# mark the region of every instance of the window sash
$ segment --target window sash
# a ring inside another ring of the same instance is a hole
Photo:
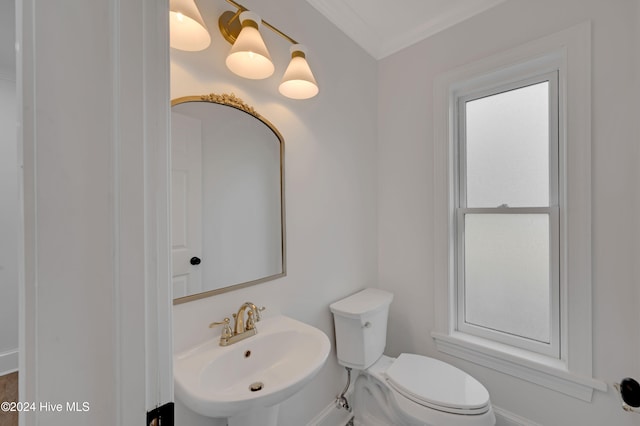
[[[557,205],[550,207],[523,207],[511,208],[507,207],[489,208],[456,208],[457,246],[456,256],[458,260],[456,270],[457,330],[466,333],[557,358],[560,358],[560,279],[559,260],[560,254],[559,209]],[[550,335],[549,343],[539,341],[465,322],[466,305],[465,296],[465,234],[464,227],[466,214],[544,214],[549,216],[549,275],[549,319]]]
[[[457,154],[458,158],[457,165],[457,172],[458,181],[456,186],[458,191],[457,202],[458,207],[467,207],[466,168],[467,161],[466,138],[466,103],[472,101],[545,82],[549,82],[549,206],[558,205],[560,197],[559,188],[559,107],[558,70],[509,83],[458,95],[457,100]]]

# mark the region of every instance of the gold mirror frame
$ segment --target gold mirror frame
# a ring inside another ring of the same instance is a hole
[[[210,290],[195,294],[173,299],[173,304],[176,305],[236,290],[269,281],[286,276],[286,242],[285,219],[285,196],[284,173],[284,140],[281,134],[275,126],[267,119],[260,114],[252,107],[248,105],[234,94],[219,94],[211,93],[207,95],[193,96],[187,96],[174,99],[170,102],[172,107],[180,104],[192,102],[205,102],[218,104],[234,108],[248,114],[264,123],[274,134],[278,138],[280,145],[280,184],[281,230],[282,272],[250,281]]]

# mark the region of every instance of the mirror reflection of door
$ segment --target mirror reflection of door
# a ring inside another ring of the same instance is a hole
[[[202,254],[202,147],[201,124],[200,120],[178,113],[172,111],[171,132],[172,167],[171,181],[172,201],[172,250],[173,284],[174,298],[200,293],[202,289],[202,276],[200,264],[192,265],[190,260],[194,257],[201,258]]]

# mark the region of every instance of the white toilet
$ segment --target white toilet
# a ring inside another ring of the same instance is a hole
[[[331,304],[330,309],[334,316],[338,360],[341,365],[361,371],[355,385],[355,420],[357,425],[376,426],[495,426],[495,417],[486,388],[478,381],[458,368],[432,358],[413,354],[402,354],[396,359],[383,355],[386,342],[386,335],[389,306],[393,298],[393,294],[382,290],[369,288]]]

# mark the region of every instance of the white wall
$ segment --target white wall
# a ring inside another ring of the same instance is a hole
[[[15,26],[15,6],[13,0],[0,3],[0,297],[0,375],[17,370],[18,366],[18,233],[19,216],[18,199],[18,161],[16,115],[17,98],[16,89]]]
[[[17,99],[15,77],[15,69],[0,69],[0,248],[0,375],[17,370],[18,366],[18,228],[19,221],[18,194],[18,168],[16,114],[16,103]],[[6,60],[7,64],[15,63],[15,53],[12,59]],[[0,63],[6,63],[1,59]]]
[[[443,72],[556,32],[588,20],[593,21],[593,207],[594,376],[610,384],[626,376],[640,376],[640,345],[638,333],[638,242],[638,190],[637,89],[635,85],[638,49],[638,2],[634,0],[599,1],[595,0],[546,0],[537,2],[510,1],[380,61],[379,71],[379,115],[379,285],[394,292],[396,297],[391,309],[388,352],[394,356],[403,351],[412,351],[444,359],[473,374],[488,387],[494,404],[519,416],[544,425],[568,425],[637,424],[637,416],[623,412],[610,385],[607,393],[596,392],[590,404],[437,352],[430,333],[434,323],[433,242],[433,88],[434,78]]]
[[[199,54],[172,50],[172,98],[196,94],[233,92],[274,124],[282,134],[285,142],[285,176],[287,255],[287,277],[256,286],[194,302],[174,306],[174,338],[176,351],[199,341],[218,338],[219,331],[206,328],[209,323],[230,316],[246,299],[267,307],[266,315],[278,311],[322,329],[333,341],[333,322],[327,305],[366,286],[376,285],[377,266],[376,165],[377,161],[376,130],[376,62],[303,0],[279,0],[266,3],[255,0],[242,3],[309,48],[307,57],[320,87],[320,95],[308,101],[295,101],[282,97],[276,89],[288,60],[289,43],[267,30],[262,32],[276,66],[276,74],[265,81],[250,81],[234,76],[223,64],[229,46],[217,33],[217,17],[223,4],[199,2],[213,38],[211,47]],[[283,426],[299,426],[305,424],[331,402],[344,385],[346,376],[332,352],[325,367],[311,384],[282,405],[279,424]],[[188,415],[178,404],[176,423],[192,426],[205,419],[186,420]]]

